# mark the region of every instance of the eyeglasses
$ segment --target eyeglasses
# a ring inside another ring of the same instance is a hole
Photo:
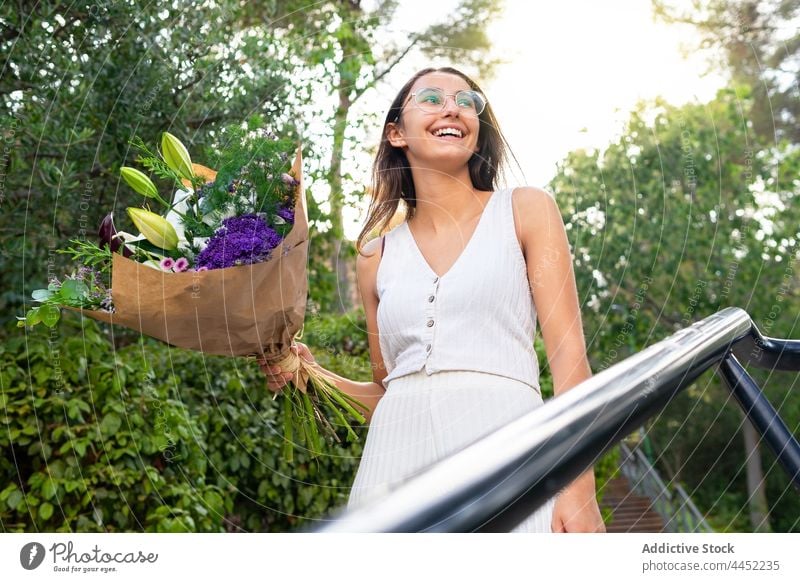
[[[446,105],[446,98],[450,96],[454,97],[454,101],[462,113],[476,116],[481,114],[485,108],[487,103],[486,98],[478,92],[471,90],[461,90],[454,94],[446,94],[441,88],[424,88],[412,93],[410,99],[418,109],[425,113],[438,113],[444,110]]]

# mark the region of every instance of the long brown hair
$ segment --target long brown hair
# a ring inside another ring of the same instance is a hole
[[[413,218],[416,206],[415,189],[409,163],[403,150],[391,145],[387,136],[387,125],[398,121],[400,113],[414,83],[422,76],[430,73],[439,72],[456,75],[465,80],[472,90],[482,92],[478,85],[465,74],[451,67],[421,69],[404,85],[392,103],[383,125],[383,132],[372,170],[372,195],[366,223],[356,240],[356,250],[361,254],[366,238],[379,223],[381,233],[387,228],[397,210],[400,199],[404,200],[407,206],[406,219]],[[485,191],[495,191],[498,172],[504,168],[509,150],[507,142],[501,132],[489,102],[479,117],[480,129],[478,139],[478,149],[467,162],[473,187]]]

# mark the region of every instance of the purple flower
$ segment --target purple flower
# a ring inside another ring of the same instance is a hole
[[[100,239],[100,248],[107,246],[115,253],[123,243],[121,239],[115,236],[117,233],[113,221],[113,213],[109,213],[102,221],[98,231],[98,235]],[[126,247],[123,247],[123,256],[128,257],[132,256],[133,252]]]
[[[268,226],[266,222],[255,214],[250,214],[241,216],[228,218],[222,221],[222,225],[209,240],[206,247],[197,255],[197,264],[200,268],[205,267],[209,269],[223,268],[262,262],[269,258],[273,249],[280,244],[282,237]]]
[[[79,267],[77,272],[76,279],[85,281],[93,279],[94,274],[94,270],[91,268],[83,265]]]
[[[284,173],[280,176],[282,180],[285,185],[293,188],[299,185],[299,181],[298,181],[288,173]]]
[[[112,298],[112,289],[106,289],[104,297],[100,304],[101,309],[112,313],[115,311]]]
[[[292,208],[279,207],[277,210],[277,215],[290,224],[294,224],[294,209]]]
[[[175,272],[182,272],[187,270],[189,265],[189,261],[183,257],[179,257],[175,262],[173,268]]]
[[[169,257],[164,257],[159,264],[160,268],[165,271],[171,271],[175,265],[175,261]]]
[[[198,200],[205,196],[207,192],[208,192],[217,184],[213,181],[211,182],[207,182],[199,187],[196,191],[196,199]]]

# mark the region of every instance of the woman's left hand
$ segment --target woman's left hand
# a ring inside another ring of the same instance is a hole
[[[575,533],[580,532],[605,533],[606,529],[595,496],[594,480],[591,478],[590,482],[578,480],[561,492],[556,499],[551,526],[553,533]]]

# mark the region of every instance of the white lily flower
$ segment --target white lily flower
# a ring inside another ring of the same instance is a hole
[[[111,238],[119,238],[123,243],[126,249],[132,252],[136,251],[135,245],[129,247],[129,243],[131,243],[146,240],[145,236],[140,234],[139,236],[123,231],[119,231]]]
[[[137,236],[123,231],[119,231],[111,238],[120,238],[124,244],[144,240],[147,238],[140,234]]]
[[[202,220],[204,223],[210,226],[221,223],[225,219],[238,215],[232,205],[229,209],[222,212],[218,210],[205,214]]]
[[[198,237],[194,239],[194,243],[196,244],[200,251],[202,251],[207,245],[210,237]]]

